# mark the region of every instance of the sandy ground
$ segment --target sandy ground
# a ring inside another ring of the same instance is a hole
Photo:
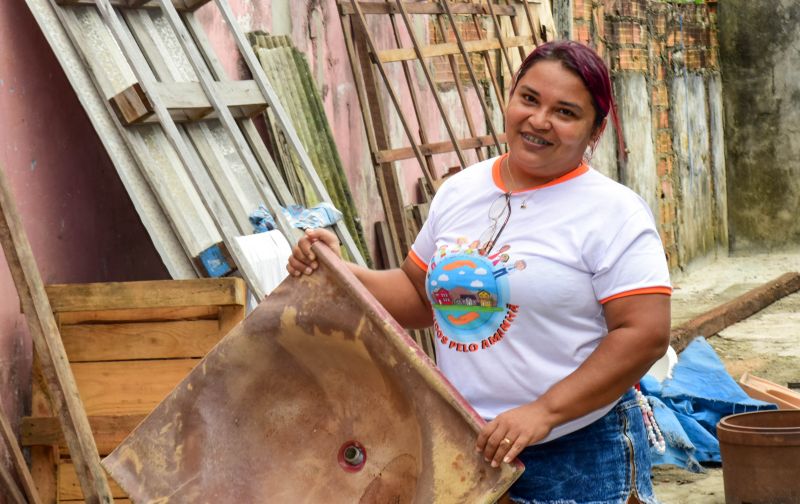
[[[729,372],[737,380],[746,371],[783,385],[800,381],[800,292],[786,297],[745,320],[730,326],[708,340],[720,356]],[[672,303],[673,327],[787,272],[800,270],[800,247],[775,253],[705,259],[693,264],[684,272],[673,276],[674,293]],[[709,468],[705,474],[696,474],[674,467],[661,467],[654,470],[654,482],[657,497],[665,504],[725,504],[722,468]]]

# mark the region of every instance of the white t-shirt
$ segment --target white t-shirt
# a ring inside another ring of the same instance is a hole
[[[432,200],[429,215],[408,256],[426,272],[426,290],[433,306],[438,367],[481,416],[489,420],[505,411],[533,401],[580,366],[595,349],[608,332],[602,306],[607,301],[628,295],[647,293],[671,294],[670,280],[663,247],[647,204],[631,190],[584,165],[547,184],[511,194],[511,214],[493,249],[485,257],[479,253],[480,240],[492,226],[489,209],[507,192],[499,172],[503,156],[478,163],[447,179]],[[609,405],[555,428],[545,442],[582,428],[604,415],[614,404]]]

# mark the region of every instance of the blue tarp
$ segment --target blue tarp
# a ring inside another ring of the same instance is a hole
[[[699,463],[721,463],[719,444],[716,434],[716,425],[723,417],[733,414],[762,410],[777,409],[776,405],[753,399],[746,394],[726,371],[723,364],[713,349],[704,338],[698,337],[680,354],[679,359],[672,371],[672,376],[661,383],[648,375],[641,380],[642,391],[649,399],[654,411],[654,415],[666,442],[666,452],[662,455],[651,449],[653,465],[676,465],[694,472],[701,472],[702,468]]]

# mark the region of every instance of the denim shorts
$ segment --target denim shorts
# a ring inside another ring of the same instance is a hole
[[[645,504],[657,504],[651,484],[651,466],[648,442],[641,411],[631,389],[605,416],[586,427],[546,443],[526,448],[518,457],[524,464],[526,468],[520,479],[510,488],[511,502],[522,504],[625,504],[632,494]]]

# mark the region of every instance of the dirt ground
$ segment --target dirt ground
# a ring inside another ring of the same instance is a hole
[[[788,382],[800,382],[800,307],[800,291],[782,299],[749,318],[731,326],[708,340],[723,361],[730,374],[737,380],[746,371],[785,386]],[[707,259],[694,263],[684,272],[673,276],[674,293],[672,301],[673,327],[707,311],[787,272],[800,270],[800,247],[768,254],[748,255]],[[659,467],[654,469],[654,482],[656,494],[663,504],[725,504],[722,468],[708,468],[705,474],[696,474],[674,467]]]

